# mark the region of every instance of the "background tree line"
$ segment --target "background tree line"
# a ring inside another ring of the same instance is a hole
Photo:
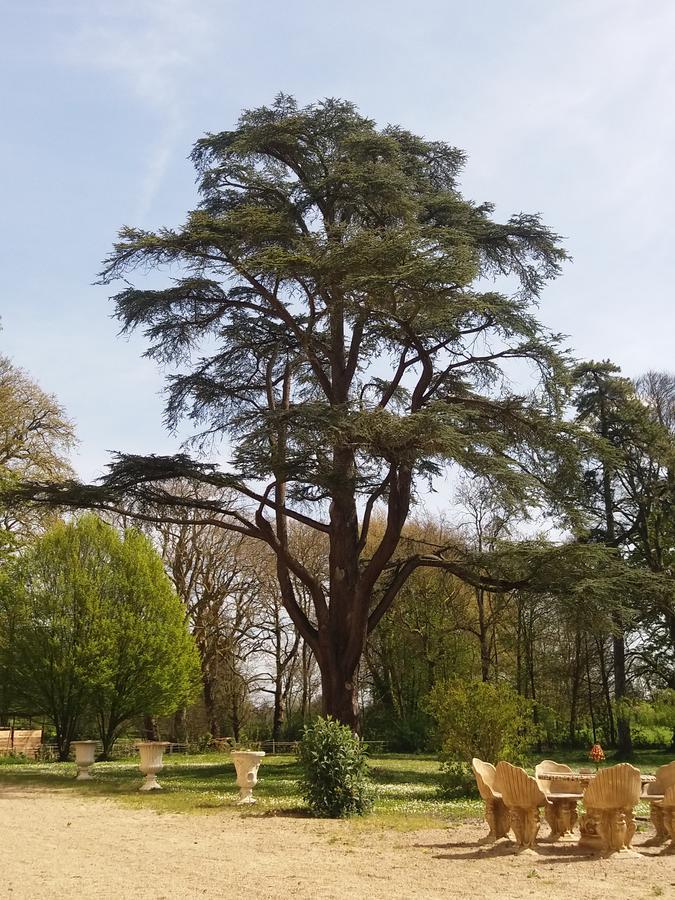
[[[489,203],[475,204],[458,190],[464,153],[443,142],[428,141],[397,126],[378,127],[347,101],[329,100],[303,107],[281,94],[271,106],[245,112],[233,129],[201,138],[193,150],[201,199],[182,227],[151,232],[125,225],[100,277],[104,283],[124,282],[113,301],[124,331],[142,330],[150,356],[169,368],[166,415],[170,428],[187,419],[194,429],[183,453],[170,457],[117,455],[96,486],[44,470],[9,476],[0,491],[8,510],[96,510],[109,521],[130,521],[145,529],[162,556],[198,647],[205,715],[210,733],[239,732],[268,695],[272,733],[280,735],[311,712],[319,676],[321,709],[354,728],[423,746],[431,741],[425,698],[448,676],[509,683],[532,703],[533,724],[543,738],[575,740],[590,727],[628,756],[638,701],[654,702],[652,718],[660,716],[674,687],[672,551],[673,389],[671,376],[650,373],[633,385],[608,362],[576,363],[535,316],[538,298],[568,258],[559,237],[535,215],[517,214],[500,223]],[[460,477],[442,503],[442,521],[417,512],[422,488],[449,471]],[[167,267],[177,276],[163,289],[147,289],[130,281],[134,273]],[[227,467],[206,460],[209,447],[225,437],[232,442]]]
[[[672,601],[668,593],[632,598],[624,590],[611,605],[580,592],[564,596],[524,590],[489,591],[442,570],[425,569],[414,574],[367,644],[358,675],[364,709],[364,733],[404,751],[433,747],[436,734],[427,701],[437,685],[454,678],[509,684],[532,702],[539,739],[549,745],[588,743],[596,739],[621,747],[620,723],[642,741],[663,742],[674,713],[668,692],[675,689]],[[238,740],[247,733],[278,740],[295,738],[319,708],[320,690],[315,661],[284,609],[270,554],[261,553],[259,543],[211,525],[170,521],[145,528],[181,603],[198,651],[201,693],[197,706],[180,702],[181,691],[174,685],[176,716],[164,722],[164,733],[180,742],[207,734]],[[672,533],[675,376],[651,372],[632,384],[606,363],[578,367],[576,398],[578,423],[599,438],[595,457],[586,457],[581,497],[587,509],[581,540],[608,542],[608,520],[614,544],[632,566],[669,574]],[[451,539],[480,554],[511,544],[525,525],[514,510],[496,502],[488,482],[467,479],[456,487],[454,524],[434,516],[414,520],[406,530],[407,546],[445,546]],[[3,661],[3,712],[27,710],[37,713],[48,707],[24,672],[36,654],[53,675],[56,656],[79,666],[93,686],[96,673],[90,662],[100,656],[105,636],[102,624],[86,649],[90,663],[74,658],[72,645],[20,644],[15,627],[22,600],[8,605],[5,590],[3,610]],[[67,536],[52,514],[19,522],[8,513],[4,525],[4,576],[30,588],[40,581],[56,615],[69,614],[63,591],[54,590],[59,571],[53,548]],[[34,407],[28,418],[49,423],[40,436],[34,427],[15,439],[14,448],[22,467],[30,457],[33,439],[60,473],[68,465],[52,427],[72,441],[72,430],[59,407],[6,362]],[[318,578],[326,579],[325,542],[298,522],[290,537]],[[104,746],[111,747],[117,733],[144,713],[166,711],[146,693],[119,721],[99,707]],[[61,713],[52,716],[58,742],[66,744],[78,729],[79,706],[60,703]],[[6,405],[6,432],[18,435],[21,420],[10,430],[10,411],[27,405]],[[141,677],[128,656],[118,664],[132,679]],[[185,483],[171,488],[189,498],[194,485]],[[78,527],[96,533],[99,526],[85,518]],[[374,515],[373,540],[386,524]],[[8,455],[3,470],[5,478],[13,477]],[[120,517],[113,520],[120,529],[131,523]],[[166,650],[175,666],[176,650]],[[41,419],[42,402],[50,414]]]

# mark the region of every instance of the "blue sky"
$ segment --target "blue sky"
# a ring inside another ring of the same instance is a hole
[[[381,124],[392,122],[463,148],[469,157],[463,180],[464,193],[478,201],[493,200],[501,218],[518,211],[541,212],[546,222],[563,235],[575,260],[542,297],[541,319],[565,335],[579,357],[611,358],[632,376],[650,368],[675,370],[672,348],[675,330],[673,230],[675,125],[673,110],[675,6],[670,0],[487,0],[434,2],[293,0],[289,2],[205,0],[42,0],[3,1],[0,37],[0,262],[2,274],[0,349],[58,397],[76,423],[81,443],[75,464],[83,478],[99,473],[110,449],[166,453],[179,444],[162,429],[161,374],[141,356],[143,341],[118,339],[106,288],[91,285],[120,225],[158,226],[178,223],[195,201],[193,172],[186,156],[199,135],[232,127],[241,109],[270,102],[278,91],[294,93],[302,103],[332,95],[350,99]]]

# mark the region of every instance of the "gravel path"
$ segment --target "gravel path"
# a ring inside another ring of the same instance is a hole
[[[0,786],[0,897],[40,900],[47,898],[150,898],[156,900],[167,898],[231,897],[235,892],[259,900],[270,898],[366,898],[370,900],[401,900],[405,898],[498,897],[502,900],[531,897],[585,900],[661,897],[675,898],[675,856],[660,856],[657,850],[642,848],[639,858],[598,859],[581,856],[572,845],[543,845],[541,854],[515,857],[503,841],[495,848],[476,846],[485,829],[475,824],[407,833],[358,827],[347,823],[285,818],[160,814],[147,810],[130,810],[111,801],[92,800],[39,790],[19,790]],[[637,850],[645,836],[637,836],[635,843]]]

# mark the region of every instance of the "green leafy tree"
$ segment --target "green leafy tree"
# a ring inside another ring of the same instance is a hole
[[[157,716],[171,714],[195,698],[200,681],[200,664],[195,642],[189,632],[183,606],[165,573],[162,562],[146,537],[137,531],[128,529],[121,542],[117,533],[113,532],[116,545],[110,559],[109,579],[101,599],[101,615],[97,625],[97,642],[100,648],[97,672],[93,682],[92,707],[96,717],[104,755],[109,756],[117,736],[130,720],[143,714]]]
[[[100,646],[95,625],[99,616],[100,598],[105,586],[105,566],[100,563],[106,549],[98,524],[87,517],[79,528],[59,523],[35,542],[14,564],[6,580],[2,598],[1,630],[8,635],[5,651],[5,662],[14,695],[22,709],[32,714],[40,712],[48,715],[54,724],[60,758],[66,759],[70,745],[88,712]]]
[[[494,764],[501,759],[520,760],[536,740],[537,732],[532,718],[533,702],[521,696],[507,683],[491,683],[480,680],[466,681],[455,679],[436,683],[429,696],[427,706],[437,723],[443,751],[452,761],[469,762],[474,756]]]
[[[436,681],[458,675],[468,677],[477,670],[476,654],[471,644],[476,624],[472,605],[473,589],[454,576],[441,570],[420,567],[404,585],[395,603],[383,618],[378,627],[369,637],[364,656],[370,702],[364,716],[364,731],[371,738],[384,739],[396,749],[402,751],[426,749],[430,742],[433,723],[422,702]],[[421,548],[426,542],[441,543],[447,534],[441,523],[433,521],[415,523],[415,529],[407,528],[408,548],[413,540]]]
[[[476,204],[462,197],[457,183],[465,159],[462,151],[393,126],[379,129],[347,102],[332,99],[300,109],[292,98],[280,96],[272,106],[245,112],[234,129],[203,137],[193,150],[202,201],[182,227],[151,232],[125,226],[101,276],[104,283],[125,280],[114,300],[124,331],[143,330],[149,341],[148,355],[173,369],[168,386],[167,421],[173,427],[186,416],[195,426],[193,445],[205,449],[214,438],[229,436],[233,448],[226,472],[182,454],[171,458],[119,456],[99,486],[26,487],[21,497],[70,506],[121,510],[143,518],[158,501],[178,519],[187,501],[168,490],[171,479],[188,479],[213,488],[213,496],[192,503],[205,520],[266,543],[275,554],[277,577],[285,608],[319,663],[325,712],[357,727],[356,673],[366,641],[412,573],[422,565],[441,567],[495,590],[494,580],[468,572],[457,560],[457,546],[407,554],[401,540],[418,484],[450,464],[489,480],[494,491],[514,504],[537,505],[571,472],[561,413],[567,367],[554,339],[539,324],[532,310],[546,282],[558,274],[565,255],[558,237],[534,215],[518,214],[501,223],[493,218],[491,204]],[[320,533],[328,545],[328,577],[318,579],[295,553],[289,535],[289,519]],[[163,290],[128,285],[132,273],[168,266],[178,276]],[[526,397],[514,393],[504,372],[515,360],[529,364],[536,375]],[[386,524],[375,547],[368,545],[372,512],[381,505]],[[222,487],[240,498],[236,506],[217,499]],[[298,601],[299,590],[312,598],[309,613]]]
[[[148,540],[134,531],[127,531],[124,536],[91,514],[71,524],[59,523],[28,548],[16,562],[0,593],[0,626],[12,636],[5,646],[7,670],[11,672],[14,692],[29,713],[43,712],[54,722],[60,758],[67,759],[70,744],[87,720],[96,718],[105,755],[109,754],[120,729],[132,718],[144,713],[167,715],[192,696],[200,675],[197,653],[184,621],[184,612]]]
[[[67,454],[75,442],[73,427],[55,399],[46,393],[6,357],[0,354],[0,491],[8,489],[27,479],[37,479],[57,481],[72,474],[67,462]],[[0,582],[9,577],[5,569],[8,560],[20,550],[21,546],[55,520],[56,514],[48,508],[3,503],[0,499]],[[11,672],[4,670],[2,661],[6,656],[6,647],[11,638],[12,623],[8,622],[5,630],[0,632],[0,724],[8,724],[10,713],[16,711],[16,700],[11,691]]]

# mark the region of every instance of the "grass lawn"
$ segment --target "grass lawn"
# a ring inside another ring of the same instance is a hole
[[[215,813],[251,816],[308,815],[298,790],[297,781],[299,769],[294,757],[285,755],[268,755],[263,761],[258,774],[259,779],[254,794],[258,801],[253,807],[235,806],[238,795],[233,764],[227,755],[220,753],[196,755],[173,754],[164,758],[165,766],[158,778],[164,790],[146,793],[137,792],[142,780],[136,759],[96,763],[93,769],[95,780],[78,782],[74,780],[75,766],[71,763],[48,763],[30,762],[0,765],[0,784],[71,792],[87,796],[113,798],[134,807],[148,807],[164,812]],[[477,819],[482,815],[482,803],[477,800],[445,801],[438,797],[437,786],[439,764],[435,756],[388,756],[370,758],[370,767],[376,790],[376,799],[373,813],[359,821],[365,826],[408,829],[441,826],[449,820]]]
[[[0,785],[53,790],[94,797],[109,797],[134,807],[147,807],[163,812],[257,816],[302,816],[307,814],[297,788],[298,767],[294,757],[283,755],[268,756],[263,760],[255,793],[258,803],[250,808],[234,805],[238,795],[233,764],[225,753],[187,756],[176,754],[165,757],[165,767],[158,777],[165,790],[148,793],[138,793],[142,778],[135,759],[94,764],[95,780],[82,782],[74,781],[75,767],[72,763],[25,762],[0,765]],[[373,814],[351,822],[359,828],[390,827],[405,830],[440,827],[451,821],[482,819],[482,801],[471,799],[448,801],[439,797],[437,789],[439,764],[435,756],[387,755],[371,757],[369,763],[376,790],[376,798]],[[649,773],[672,758],[670,754],[654,751],[637,752],[634,763]],[[585,752],[569,753],[557,751],[549,755],[574,767],[589,764]]]

